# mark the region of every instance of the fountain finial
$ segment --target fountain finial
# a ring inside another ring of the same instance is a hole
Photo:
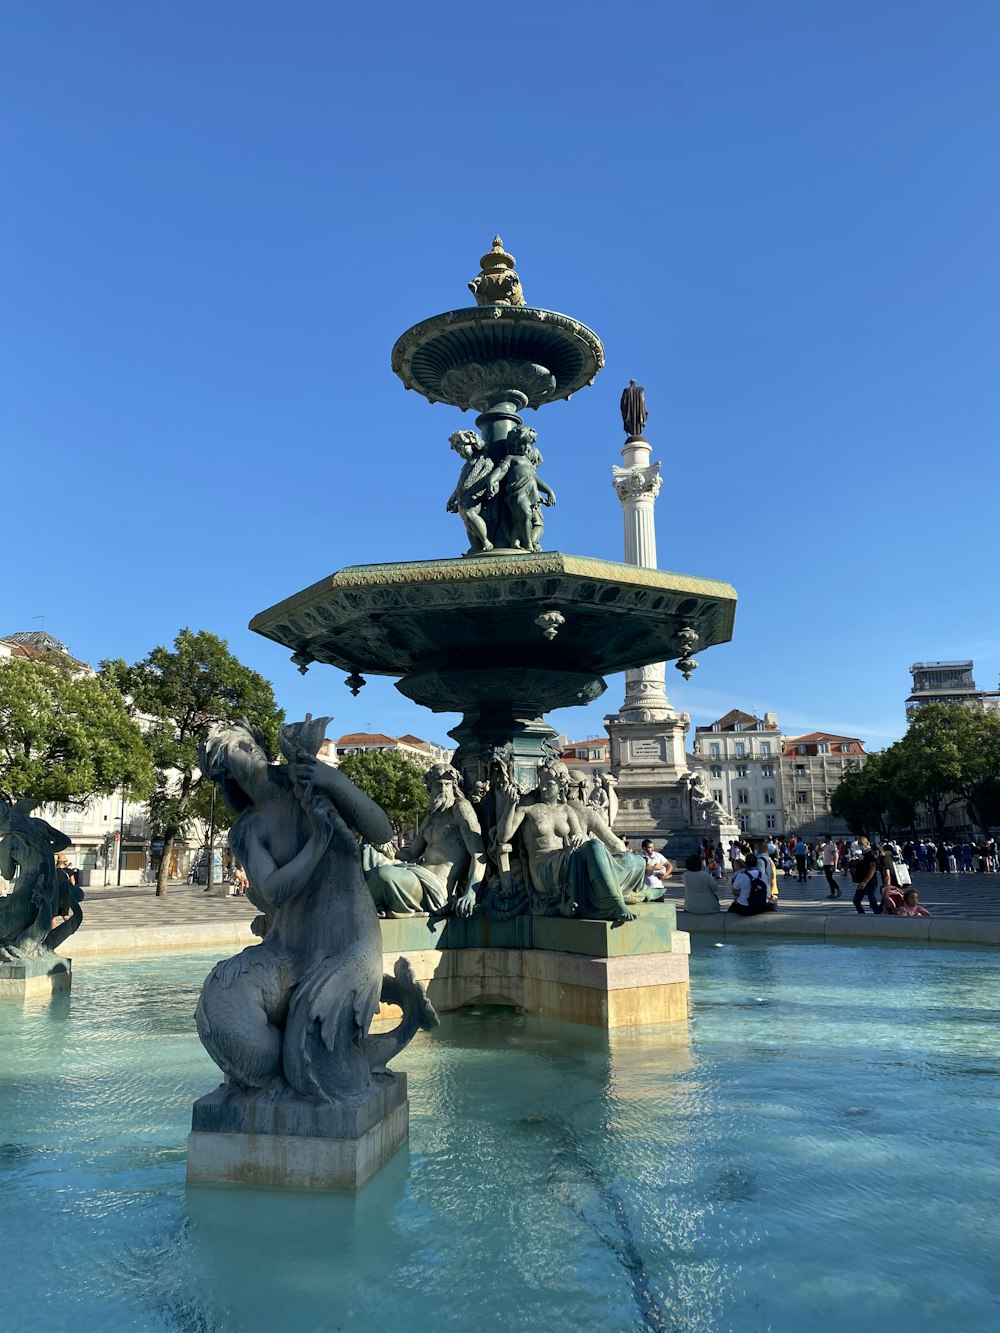
[[[526,305],[518,275],[514,270],[515,258],[504,250],[501,237],[497,234],[494,238],[491,251],[480,258],[481,273],[468,284],[479,306],[522,306]]]

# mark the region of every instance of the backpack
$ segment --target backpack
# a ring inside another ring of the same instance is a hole
[[[750,872],[746,871],[747,876],[750,881],[750,887],[747,897],[748,905],[751,909],[760,910],[766,907],[768,892],[765,882],[759,871]]]

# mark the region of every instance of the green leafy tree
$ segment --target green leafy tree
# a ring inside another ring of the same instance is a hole
[[[949,810],[961,804],[970,779],[976,768],[975,748],[977,741],[976,714],[962,705],[928,704],[920,708],[912,717],[906,735],[890,749],[897,761],[896,779],[898,786],[929,811],[938,844],[944,839],[946,817]]]
[[[140,730],[129,714],[125,699],[112,681],[86,674],[56,660],[52,664],[13,657],[0,666],[0,791],[7,800],[31,796],[40,802],[83,806],[95,795],[108,795],[120,789],[135,799],[147,798],[154,786],[154,770]]]
[[[1000,824],[1000,715],[962,708],[967,717],[958,723],[964,734],[963,748],[964,758],[960,795],[964,798],[973,821],[987,837],[991,830]]]
[[[342,756],[339,760],[340,770],[386,813],[399,838],[414,825],[419,817],[427,809],[428,796],[424,781],[424,769],[410,758],[398,751],[382,751],[368,750]]]
[[[867,763],[863,767],[847,771],[831,797],[831,812],[838,817],[844,819],[853,833],[862,834],[877,829],[884,831],[883,823],[889,800],[888,784],[885,761],[885,752],[877,752],[869,756]]]
[[[136,714],[144,720],[146,741],[156,772],[156,784],[149,805],[150,824],[164,842],[157,879],[156,896],[166,894],[169,855],[174,839],[183,833],[196,815],[207,813],[208,784],[202,784],[197,750],[213,725],[245,718],[262,732],[269,752],[274,753],[283,712],[277,708],[270,683],[233,657],[226,641],[209,632],[182,629],[171,648],[157,647],[143,660],[130,667],[120,660],[101,663],[102,677],[117,684],[130,698]]]

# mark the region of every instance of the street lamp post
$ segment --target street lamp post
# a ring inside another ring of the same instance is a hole
[[[120,819],[118,859],[117,876],[117,887],[121,886],[124,851],[124,828],[125,806],[125,797],[123,793],[122,799]]]
[[[216,806],[216,787],[213,781],[211,792],[210,821],[208,854],[207,891],[211,891],[213,885],[215,820]]]

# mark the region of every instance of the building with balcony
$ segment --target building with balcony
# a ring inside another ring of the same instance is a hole
[[[732,814],[743,832],[760,835],[777,834],[782,830],[781,816],[780,763],[782,739],[778,729],[776,713],[765,713],[763,719],[735,708],[709,725],[695,727],[695,759],[691,766],[702,773],[703,784],[709,795]]]
[[[828,831],[838,837],[848,832],[845,822],[834,818],[829,808],[832,795],[847,769],[862,765],[867,757],[860,739],[818,731],[801,736],[786,736],[781,732],[775,712],[765,713],[763,718],[735,709],[709,725],[696,727],[695,758],[692,765],[702,774],[703,785],[712,797],[732,813],[742,831],[751,836],[789,836],[796,833],[809,841]]]

